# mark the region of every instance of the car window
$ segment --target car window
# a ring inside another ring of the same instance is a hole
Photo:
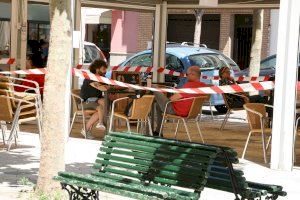
[[[262,61],[261,64],[260,68],[265,70],[266,69],[271,69],[276,67],[276,57],[271,57],[267,59]]]
[[[241,71],[240,68],[233,60],[226,56],[222,54],[223,55],[219,55],[219,58],[225,58],[226,61],[233,70],[235,72],[240,72]]]
[[[133,67],[138,66],[142,66],[147,67],[152,66],[152,54],[148,53],[149,54],[145,54],[139,55],[133,58],[126,63],[125,66],[131,66]]]
[[[99,51],[95,46],[89,45],[84,45],[84,63],[90,63],[94,61],[95,59],[99,59],[100,58]]]
[[[199,66],[201,69],[206,70],[213,69],[217,69],[224,66],[230,67],[226,60],[221,57],[220,59],[220,55],[216,54],[195,54],[197,55],[193,55],[189,56],[190,64],[193,65]]]
[[[178,72],[182,72],[184,69],[184,67],[182,63],[179,58],[173,55],[167,54],[166,57],[166,68],[170,70],[173,70]]]

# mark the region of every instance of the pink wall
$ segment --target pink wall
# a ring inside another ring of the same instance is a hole
[[[137,50],[137,41],[138,19],[138,13],[129,11],[125,11],[113,10],[112,13],[111,35],[111,52],[132,53],[136,52]]]

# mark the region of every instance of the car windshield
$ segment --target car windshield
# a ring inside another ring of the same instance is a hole
[[[190,64],[193,65],[199,66],[202,70],[218,69],[224,66],[230,67],[230,66],[224,57],[218,54],[195,54],[197,55],[192,55],[188,57],[190,61]]]
[[[275,70],[276,66],[276,56],[272,56],[268,58],[262,61],[261,60],[261,64],[260,68],[263,69],[269,69],[274,68]]]
[[[99,52],[97,48],[95,46],[89,45],[84,45],[84,63],[90,63],[94,61],[96,59],[100,58]]]

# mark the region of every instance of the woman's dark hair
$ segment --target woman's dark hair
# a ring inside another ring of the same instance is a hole
[[[95,74],[97,69],[101,69],[99,68],[103,67],[107,68],[107,66],[106,62],[100,59],[97,59],[95,60],[90,64],[89,69],[91,73]]]
[[[219,77],[221,78],[223,74],[225,71],[225,70],[229,69],[226,65],[225,67],[221,67],[219,70]]]
[[[44,62],[42,58],[40,53],[35,53],[30,55],[29,56],[28,54],[27,59],[31,60],[33,68],[34,67],[39,68],[43,68],[44,66]]]

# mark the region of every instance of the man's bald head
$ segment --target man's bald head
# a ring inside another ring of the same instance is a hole
[[[199,81],[199,80],[201,76],[201,71],[199,67],[200,66],[190,66],[187,71],[187,79],[190,81]]]

